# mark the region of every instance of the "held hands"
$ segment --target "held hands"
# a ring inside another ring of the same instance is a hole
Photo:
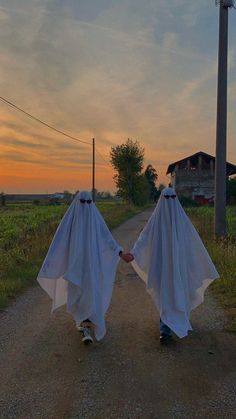
[[[131,253],[127,252],[129,253],[123,253],[123,251],[120,255],[121,259],[122,259],[126,262],[129,263],[134,260],[134,257]]]

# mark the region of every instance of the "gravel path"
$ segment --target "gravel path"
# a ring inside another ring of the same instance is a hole
[[[73,321],[63,307],[50,317],[50,300],[39,287],[32,287],[4,312],[0,314],[1,329],[0,334],[0,419],[26,419],[30,418],[61,419],[118,419],[221,418],[236,418],[236,338],[223,331],[225,316],[209,293],[204,304],[194,311],[192,321],[194,330],[188,337],[181,340],[177,339],[165,346],[159,344],[158,314],[142,282],[133,271],[131,266],[120,261],[112,302],[107,317],[108,333],[102,342],[86,347],[80,342],[80,334],[75,329]],[[149,210],[128,221],[114,231],[115,238],[128,250],[151,214]]]

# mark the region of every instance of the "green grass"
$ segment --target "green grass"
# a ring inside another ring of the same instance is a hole
[[[137,207],[126,204],[109,202],[107,203],[97,203],[97,206],[101,213],[102,213],[105,220],[108,226],[111,230],[121,224],[125,221],[144,210],[146,208],[151,206],[149,204],[145,207]]]
[[[8,304],[16,298],[19,293],[35,282],[37,275],[57,227],[68,206],[66,205],[55,205],[36,206],[30,203],[23,203],[19,204],[9,205],[5,207],[0,207],[0,264],[1,268],[0,273],[0,310],[5,308]],[[132,216],[143,210],[143,208],[138,208],[119,203],[109,202],[105,203],[98,203],[97,205],[110,229],[114,228]]]
[[[20,204],[16,205],[10,205],[0,209],[0,263],[1,267],[0,276],[0,309],[2,309],[31,283],[34,281],[43,258],[50,243],[50,240],[55,230],[67,207],[65,205],[59,206],[34,206],[31,204]]]
[[[197,208],[188,208],[186,211],[194,224],[206,246],[212,259],[215,264],[220,275],[220,279],[213,282],[210,288],[220,303],[226,310],[228,317],[228,322],[226,328],[229,331],[236,333],[236,207],[227,207],[227,217],[228,237],[222,240],[216,240],[214,236],[213,230],[214,208],[209,208],[199,207]]]

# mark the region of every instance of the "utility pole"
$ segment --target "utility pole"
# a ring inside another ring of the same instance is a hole
[[[227,66],[228,44],[228,7],[234,7],[234,0],[217,0],[215,5],[219,5],[219,32],[218,55],[218,73],[217,96],[217,111],[216,134],[216,154],[215,177],[215,234],[218,238],[226,235],[226,149],[227,127]]]
[[[94,203],[95,201],[95,138],[93,138],[92,147],[92,197]]]

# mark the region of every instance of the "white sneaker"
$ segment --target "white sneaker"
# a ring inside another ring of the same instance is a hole
[[[83,332],[84,326],[81,324],[83,323],[79,324],[76,324],[76,328],[79,332]]]
[[[82,342],[85,342],[83,343],[88,344],[93,343],[93,339],[91,335],[91,331],[89,327],[83,327],[82,333],[83,335]]]

